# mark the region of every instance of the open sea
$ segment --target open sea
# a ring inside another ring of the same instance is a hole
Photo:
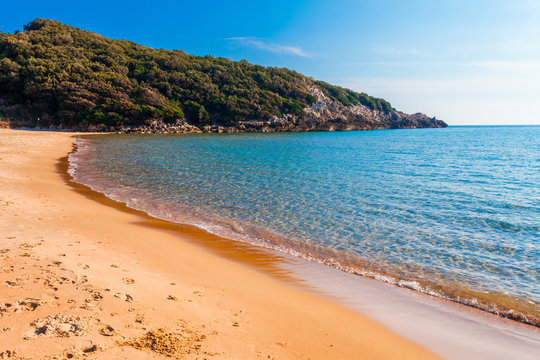
[[[127,205],[161,219],[198,226],[218,235],[282,251],[346,271],[455,301],[540,327],[540,126],[501,126],[497,127],[451,127],[443,129],[413,129],[352,132],[162,135],[87,135],[77,141],[77,150],[70,155],[70,172],[74,180]]]

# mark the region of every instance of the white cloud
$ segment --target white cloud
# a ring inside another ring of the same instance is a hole
[[[287,54],[299,56],[309,58],[313,56],[299,47],[277,44],[269,42],[264,41],[260,39],[253,37],[232,37],[225,40],[235,42],[241,45],[251,47],[274,53]]]

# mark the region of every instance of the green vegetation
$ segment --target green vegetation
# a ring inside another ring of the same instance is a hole
[[[388,102],[319,81],[315,81],[289,69],[253,65],[244,60],[237,62],[224,58],[192,56],[182,51],[157,50],[123,40],[112,40],[94,33],[74,28],[52,20],[37,19],[24,27],[24,31],[11,34],[0,33],[0,110],[14,118],[40,120],[41,125],[74,127],[92,124],[105,124],[109,126],[132,125],[144,125],[157,118],[171,123],[184,118],[198,126],[210,124],[232,125],[241,120],[265,119],[286,114],[302,116],[304,107],[314,103],[315,99],[308,89],[315,84],[329,97],[347,106],[359,104],[388,113],[393,110]]]

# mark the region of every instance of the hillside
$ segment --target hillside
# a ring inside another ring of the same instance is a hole
[[[224,58],[193,56],[179,50],[152,49],[124,40],[111,40],[98,34],[68,26],[52,20],[37,19],[24,27],[24,31],[11,34],[0,33],[0,122],[24,126],[100,131],[140,132],[247,131],[286,131],[341,130],[431,127],[445,127],[446,123],[422,114],[407,115],[392,108],[387,101],[315,80],[288,69],[253,65],[244,60],[237,62]]]

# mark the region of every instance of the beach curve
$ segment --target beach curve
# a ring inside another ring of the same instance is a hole
[[[188,358],[307,358],[424,359],[437,358],[430,351],[396,334],[374,321],[356,312],[281,282],[239,263],[220,257],[164,231],[138,226],[144,220],[137,214],[126,213],[87,198],[69,187],[56,170],[56,163],[72,149],[73,134],[66,133],[1,130],[0,137],[2,219],[0,226],[4,238],[2,248],[2,326],[0,354],[14,358],[93,357],[102,359],[183,357]]]

